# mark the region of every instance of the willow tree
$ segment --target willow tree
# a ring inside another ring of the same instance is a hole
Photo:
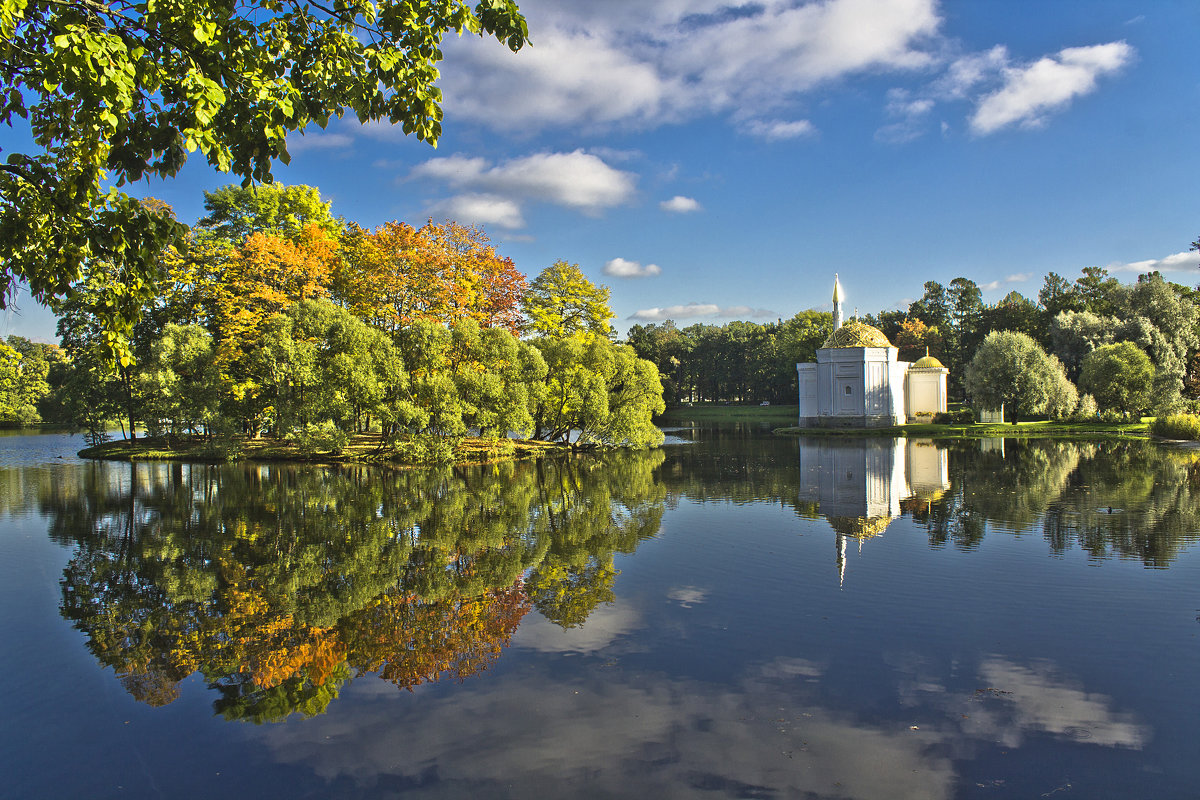
[[[996,331],[987,335],[966,370],[965,385],[969,396],[982,407],[995,409],[1004,406],[1010,409],[1014,423],[1017,416],[1046,414],[1058,418],[1065,417],[1073,411],[1077,401],[1077,390],[1067,378],[1061,361],[1045,353],[1029,335],[1010,331]]]

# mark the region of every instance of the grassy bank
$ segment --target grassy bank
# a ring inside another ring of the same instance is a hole
[[[306,452],[291,442],[271,439],[241,439],[219,443],[209,440],[187,439],[170,442],[164,439],[142,438],[136,441],[116,440],[82,450],[77,454],[82,458],[124,461],[160,461],[221,462],[234,460],[303,462],[320,464],[339,463],[370,463],[400,465],[422,465],[437,461],[448,461],[458,464],[483,463],[532,457],[567,450],[565,445],[529,440],[496,440],[468,438],[455,443],[448,459],[422,458],[410,449],[407,455],[380,448],[379,435],[358,435],[339,453]]]
[[[677,424],[685,422],[715,421],[722,422],[765,422],[777,424],[797,422],[799,410],[797,405],[778,405],[766,406],[697,403],[693,405],[669,409],[655,420],[658,424]]]
[[[830,429],[787,427],[775,429],[775,433],[786,435],[820,435],[843,436],[883,435],[930,438],[1055,437],[1090,438],[1148,437],[1151,417],[1135,423],[1063,422],[1039,421],[1012,423],[936,424],[914,424],[883,428],[861,429]]]

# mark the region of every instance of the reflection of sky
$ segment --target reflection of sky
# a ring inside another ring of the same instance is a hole
[[[969,633],[982,608],[990,609],[989,639],[1008,629],[1008,615],[1028,623],[1027,608],[999,603],[979,573],[984,564],[914,547],[903,531],[876,544],[874,566],[853,592],[829,592],[833,552],[822,522],[798,522],[789,512],[761,506],[738,509],[739,519],[756,522],[754,546],[745,545],[713,507],[682,504],[666,518],[667,534],[620,561],[617,602],[599,606],[583,625],[565,631],[534,612],[526,617],[497,669],[460,684],[440,684],[408,695],[366,675],[352,683],[323,717],[263,730],[268,749],[280,764],[306,769],[340,790],[353,786],[370,795],[395,788],[412,797],[723,797],[952,798],[997,748],[1026,750],[1021,763],[1038,758],[1046,737],[1097,756],[1111,747],[1141,749],[1152,732],[1139,718],[1053,664],[1021,654],[984,656],[951,666],[947,649],[988,653]],[[935,582],[930,558],[945,567],[972,567],[963,581]],[[879,656],[914,645],[926,653],[908,663],[880,663]],[[958,611],[938,621],[934,608]],[[686,537],[667,549],[671,536]]]
[[[357,681],[342,698],[351,713],[329,715],[267,731],[268,743],[279,761],[305,765],[327,780],[347,778],[360,786],[379,786],[400,779],[411,796],[544,797],[693,797],[705,789],[717,796],[794,796],[807,794],[853,798],[948,798],[954,781],[951,761],[931,751],[937,736],[918,730],[858,723],[837,713],[797,703],[796,686],[817,671],[811,663],[773,663],[735,687],[607,670],[604,675],[555,682],[549,675],[524,673],[462,686],[460,690],[437,698],[426,696],[406,707],[402,720],[373,681]]]
[[[1149,732],[1145,726],[1137,724],[1132,714],[1116,712],[1110,708],[1111,699],[1101,694],[1091,693],[1056,674],[1053,665],[1044,662],[1025,667],[998,657],[990,657],[980,665],[980,677],[988,689],[1000,689],[988,693],[1000,700],[971,715],[972,724],[963,728],[967,733],[1012,747],[1020,746],[1024,733],[1043,732],[1073,738],[1082,738],[1099,745],[1140,749],[1148,738]]]
[[[1048,734],[1060,740],[1082,741],[1097,746],[1141,749],[1150,740],[1151,730],[1130,713],[1113,709],[1114,700],[1106,695],[1088,691],[1077,681],[1063,674],[1049,661],[1039,660],[1027,665],[1001,656],[992,655],[983,658],[976,671],[978,686],[974,689],[950,691],[936,678],[924,673],[919,663],[899,665],[901,672],[909,675],[900,684],[901,703],[914,707],[928,705],[940,710],[958,729],[961,737],[993,743],[1009,749],[1019,748],[1034,734]]]
[[[689,797],[712,791],[713,796],[887,798],[950,798],[958,779],[950,754],[969,753],[962,745],[973,740],[1016,749],[1030,733],[1046,733],[1096,746],[1140,748],[1150,733],[1129,714],[1113,709],[1111,698],[1089,692],[1044,662],[1028,665],[992,655],[977,666],[978,689],[951,691],[928,679],[902,678],[898,689],[904,706],[922,701],[921,725],[862,719],[816,700],[827,666],[806,659],[779,658],[753,668],[733,685],[674,678],[655,672],[628,671],[613,663],[560,680],[540,666],[462,685],[453,691],[403,695],[379,681],[360,679],[344,693],[339,708],[301,724],[267,729],[267,745],[279,762],[306,766],[325,781],[350,781],[361,788],[403,785],[407,797],[587,797],[632,796]]]
[[[525,616],[510,645],[543,652],[582,653],[591,653],[608,647],[619,637],[641,627],[642,623],[638,613],[628,605],[604,604],[594,609],[582,625],[565,629],[536,613]]]

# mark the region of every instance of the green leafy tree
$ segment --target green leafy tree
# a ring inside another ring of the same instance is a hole
[[[147,430],[154,433],[163,423],[172,434],[194,431],[213,422],[218,412],[219,394],[219,373],[213,360],[214,352],[211,335],[201,326],[168,324],[153,347],[150,358],[140,365],[140,392],[143,398]]]
[[[615,316],[609,305],[610,290],[605,286],[596,286],[584,276],[578,265],[559,260],[541,272],[531,284],[521,306],[527,321],[523,329],[529,333],[561,337],[585,330],[604,337],[611,337],[613,332],[609,321]]]
[[[918,318],[925,322],[928,327],[936,327],[944,331],[950,329],[951,319],[951,301],[944,286],[935,281],[927,281],[924,285],[924,294],[920,299],[910,304],[909,316]]]
[[[1084,359],[1087,355],[1098,347],[1111,342],[1119,322],[1112,318],[1101,317],[1089,311],[1068,311],[1060,312],[1050,323],[1049,332],[1051,347],[1050,351],[1063,363],[1069,377],[1077,379]]]
[[[981,340],[986,333],[997,330],[1005,330],[1022,332],[1036,339],[1040,339],[1042,335],[1044,313],[1034,302],[1013,290],[993,306],[986,306],[980,309],[976,336]]]
[[[511,432],[527,437],[535,425],[531,414],[544,384],[547,368],[540,352],[530,344],[519,340],[504,328],[481,328],[476,321],[468,318],[459,320],[451,330],[451,361],[454,381],[463,405],[463,423],[486,437],[505,437]]]
[[[1026,334],[1005,331],[989,333],[966,369],[965,382],[967,392],[976,404],[985,408],[999,408],[1002,404],[1015,420],[1018,415],[1063,414],[1069,393],[1065,388],[1070,385],[1058,360],[1048,355]],[[1074,408],[1073,401],[1064,413],[1069,414]]]
[[[1076,280],[1076,290],[1085,309],[1099,315],[1116,315],[1123,304],[1126,290],[1118,279],[1110,276],[1104,267],[1087,267],[1082,270],[1082,276]]]
[[[1083,300],[1079,295],[1076,287],[1072,285],[1070,281],[1056,273],[1052,272],[1045,277],[1043,286],[1038,295],[1038,301],[1046,315],[1052,319],[1060,313],[1067,311],[1077,312],[1083,310]]]
[[[1113,409],[1128,414],[1140,414],[1150,408],[1153,395],[1155,369],[1149,357],[1141,349],[1131,342],[1127,341],[1100,347],[1088,354],[1083,360],[1079,382],[1081,388],[1092,395],[1101,409]]]
[[[98,436],[103,434],[107,421],[114,418],[121,419],[130,439],[134,439],[141,399],[128,335],[111,330],[103,315],[95,311],[110,295],[122,293],[124,285],[118,269],[105,262],[94,262],[88,265],[87,278],[73,289],[72,294],[57,305],[58,319],[57,332],[63,349],[71,364],[71,376],[68,380],[65,393],[70,399],[68,413],[73,423]],[[124,353],[114,361],[113,353]]]
[[[25,282],[35,299],[47,301],[66,296],[91,260],[107,261],[122,277],[122,292],[98,309],[105,328],[127,334],[143,303],[153,295],[156,263],[163,246],[182,235],[180,224],[111,187],[148,176],[171,177],[178,173],[190,153],[199,152],[213,167],[256,182],[271,183],[274,161],[289,161],[286,136],[352,111],[361,121],[388,120],[420,139],[436,143],[441,131],[441,92],[435,85],[442,37],[452,32],[490,33],[516,51],[526,42],[527,25],[513,0],[482,0],[473,7],[463,0],[354,0],[330,4],[283,4],[266,0],[67,2],[52,0],[1,0],[0,39],[4,54],[0,74],[0,121],[27,120],[37,149],[29,153],[11,152],[0,168],[0,240],[6,243],[0,278],[0,304],[6,303],[16,282]]]
[[[691,343],[671,319],[660,324],[634,325],[628,330],[627,343],[634,349],[638,356],[655,364],[659,371],[664,388],[664,397],[671,402],[679,402],[690,399],[695,385],[690,379],[689,367]]]
[[[208,213],[198,221],[197,227],[233,244],[239,244],[252,233],[261,233],[295,240],[309,227],[316,226],[335,236],[339,233],[341,227],[330,211],[332,203],[322,201],[318,188],[302,185],[260,184],[247,187],[231,186],[204,192],[204,207]]]
[[[1120,338],[1134,342],[1146,352],[1155,366],[1154,408],[1162,414],[1177,410],[1190,363],[1200,347],[1200,309],[1189,296],[1190,289],[1165,281],[1159,273],[1152,272],[1141,276],[1127,292],[1128,311],[1123,312],[1128,328]]]
[[[664,434],[652,423],[652,417],[665,409],[657,368],[648,361],[638,358],[631,346],[614,344],[603,337],[585,331],[562,337],[548,336],[533,340],[547,366],[546,380],[534,413],[535,437],[549,441],[571,442],[577,446],[654,446],[661,443]]]
[[[13,346],[15,337],[9,337],[9,343],[0,342],[0,423],[27,425],[42,421],[37,404],[51,392],[47,379],[50,364],[32,347],[25,354]]]
[[[310,425],[332,421],[341,432],[354,433],[366,417],[387,417],[382,407],[392,393],[392,383],[400,379],[402,373],[391,339],[324,299],[303,301],[270,318],[249,357],[250,373],[258,404],[271,419],[277,434],[289,434]]]

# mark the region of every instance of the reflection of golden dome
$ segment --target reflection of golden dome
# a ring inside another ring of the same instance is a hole
[[[936,502],[942,498],[945,494],[945,489],[937,487],[927,487],[921,488],[913,487],[913,491],[912,498],[924,503],[932,502]]]
[[[890,347],[892,347],[891,343],[883,333],[875,327],[856,320],[851,320],[833,332],[823,345],[824,348]]]
[[[859,539],[868,539],[883,533],[891,521],[891,517],[883,516],[870,518],[862,517],[828,516],[827,520],[836,532]]]
[[[911,369],[945,369],[944,365],[935,357],[927,355],[913,363]]]

